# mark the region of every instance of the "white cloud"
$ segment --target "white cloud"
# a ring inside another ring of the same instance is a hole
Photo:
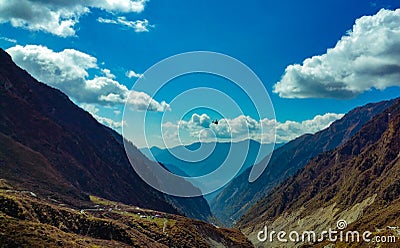
[[[127,71],[125,75],[127,76],[125,77],[132,78],[139,78],[143,77],[143,74],[136,73],[136,72],[132,70],[128,70],[130,71]]]
[[[222,141],[227,140],[238,141],[250,138],[265,143],[270,143],[274,141],[275,137],[273,131],[276,130],[276,143],[287,142],[307,133],[315,133],[328,127],[334,121],[343,117],[343,114],[328,113],[323,115],[316,115],[313,119],[300,122],[288,121],[281,123],[274,120],[264,119],[257,121],[250,117],[242,115],[232,119],[227,118],[219,120],[217,124],[212,123],[210,117],[205,114],[199,115],[194,113],[189,121],[182,120],[175,124],[171,122],[164,123],[162,127],[164,135],[167,135],[169,140],[180,141],[177,137],[182,130],[187,131],[191,137],[192,142],[198,141],[198,139],[209,141],[217,139]],[[176,137],[171,137],[175,135]]]
[[[12,57],[15,63],[27,71],[37,79],[63,91],[63,92],[79,101],[85,100],[89,102],[94,100],[88,100],[87,93],[89,91],[85,90],[86,79],[89,75],[87,71],[89,69],[97,68],[97,59],[89,55],[73,49],[66,49],[60,52],[55,52],[47,47],[32,45],[23,46],[17,45],[6,50]]]
[[[97,64],[97,59],[94,57],[79,51],[72,49],[66,49],[60,52],[56,52],[44,46],[29,45],[25,46],[17,45],[6,50],[12,57],[16,64],[29,72],[33,77],[54,87],[59,89],[75,100],[80,103],[90,103],[106,105],[111,104],[124,104],[127,100],[131,104],[130,107],[136,110],[143,111],[147,110],[152,111],[162,111],[169,110],[170,106],[164,102],[159,103],[144,92],[129,91],[126,86],[115,80],[115,76],[107,69],[100,69]],[[102,74],[106,76],[99,76],[89,79],[88,69],[98,70]]]
[[[130,13],[134,12],[139,13],[143,11],[145,6],[146,0],[89,0],[85,1],[77,0],[64,0],[60,1],[42,0],[0,0],[0,23],[10,22],[12,26],[27,29],[33,31],[44,31],[61,37],[74,36],[75,34],[75,25],[78,23],[81,16],[90,12],[90,8],[97,8],[112,13]]]
[[[17,40],[6,37],[0,36],[0,39],[11,43],[17,43]]]
[[[400,86],[400,9],[392,11],[383,9],[373,16],[365,16],[358,19],[355,23],[352,30],[339,41],[334,48],[328,50],[326,54],[305,59],[302,65],[296,64],[287,67],[281,81],[274,85],[274,92],[285,98],[337,98],[341,99],[354,97],[373,88],[382,90],[391,86]]]
[[[171,110],[170,105],[163,101],[160,103],[151,98],[148,94],[144,93],[145,92],[130,91],[129,95],[127,97],[126,101],[129,105],[132,108],[136,110],[143,111],[153,111],[160,112],[169,111]]]
[[[304,134],[309,133],[313,134],[330,126],[331,123],[338,119],[342,118],[345,114],[327,113],[323,115],[316,115],[313,119],[300,122],[290,121],[286,121],[283,123],[276,123],[276,134],[278,142],[286,142],[294,139]],[[267,120],[263,120],[264,123]]]
[[[149,32],[149,28],[153,28],[154,26],[155,25],[151,25],[147,19],[141,20],[130,21],[126,19],[126,17],[121,16],[116,19],[117,20],[112,19],[108,19],[100,17],[96,20],[101,23],[114,24],[120,25],[124,27],[132,29],[136,32]]]
[[[205,114],[199,115],[195,113],[192,116],[188,122],[184,121],[180,121],[180,125],[184,126],[183,127],[191,129],[192,128],[199,128],[197,127],[209,128],[211,123],[211,120],[209,116]]]
[[[107,78],[111,79],[115,79],[116,77],[114,74],[113,75],[109,69],[101,69],[101,70]]]
[[[79,99],[82,102],[95,102],[116,103],[124,103],[126,99],[127,93],[128,95],[128,90],[126,86],[121,84],[117,81],[113,79],[106,77],[97,76],[90,80],[86,80],[82,94],[84,94],[83,98]]]
[[[148,2],[148,0],[90,0],[88,1],[87,1],[89,6],[94,7],[100,8],[107,11],[116,12],[130,13],[132,12],[139,13],[143,11],[145,7],[146,2]]]

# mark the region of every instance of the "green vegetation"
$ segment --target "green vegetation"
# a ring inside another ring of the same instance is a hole
[[[110,201],[96,196],[90,195],[89,197],[91,202],[93,202],[95,204],[102,205],[106,206],[118,204],[116,202]]]

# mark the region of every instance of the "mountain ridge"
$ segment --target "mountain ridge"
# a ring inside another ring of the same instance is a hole
[[[206,175],[217,169],[221,165],[228,160],[237,162],[236,164],[232,163],[229,166],[240,168],[234,177],[239,175],[248,168],[265,158],[272,152],[274,145],[272,144],[262,144],[254,140],[251,139],[238,142],[218,142],[202,143],[198,142],[183,146],[179,146],[169,149],[154,148],[149,150],[147,149],[142,149],[142,152],[160,163],[171,172],[177,175],[194,177]],[[223,188],[204,196],[209,203]],[[215,176],[209,179],[210,180],[220,181],[225,179]],[[191,159],[186,162],[185,158]]]
[[[210,202],[212,213],[227,226],[231,226],[254,204],[282,181],[295,173],[321,152],[333,149],[346,141],[350,138],[368,121],[374,116],[396,103],[397,99],[387,100],[376,103],[370,103],[356,108],[350,111],[342,118],[332,123],[327,129],[320,131],[315,134],[306,134],[287,143],[274,151],[266,169],[258,180],[252,183],[248,182],[250,170],[248,169],[231,181],[223,191]],[[236,192],[242,192],[237,195]]]
[[[377,234],[384,232],[388,226],[399,226],[400,212],[400,99],[396,103],[370,120],[350,139],[342,145],[333,150],[322,153],[309,162],[306,166],[297,173],[284,181],[256,204],[241,218],[237,225],[242,230],[256,243],[256,230],[262,226],[267,225],[272,229],[293,230],[305,230],[314,228],[310,230],[321,230],[335,226],[335,221],[342,219],[347,220],[348,230],[368,230]],[[400,241],[399,234],[388,231]],[[323,243],[315,246],[322,247],[327,243]],[[356,246],[366,246],[365,242]]]
[[[0,179],[0,243],[2,247],[144,247],[212,247],[216,246],[227,247],[253,247],[247,238],[236,229],[217,228],[211,224],[177,215],[146,209],[111,201],[94,196],[90,196],[90,205],[85,208],[78,209],[67,205],[62,202],[46,198],[34,192],[21,190],[15,187],[5,180]]]
[[[41,163],[42,170],[53,173],[55,178],[60,179],[49,182],[39,175],[35,178],[29,176],[29,171],[31,164],[28,157],[25,161],[20,161],[24,166],[19,167],[20,173],[14,171],[12,158],[8,157],[8,163],[4,162],[0,168],[2,175],[8,175],[13,184],[29,189],[33,187],[62,188],[68,185],[68,192],[52,192],[52,197],[66,200],[73,205],[80,205],[88,200],[88,195],[93,194],[112,200],[171,213],[177,213],[186,214],[194,218],[205,219],[211,216],[207,202],[201,198],[187,200],[164,195],[150,187],[137,176],[130,164],[124,149],[121,136],[111,129],[100,124],[87,112],[78,107],[62,92],[49,86],[39,82],[33,78],[25,71],[15,65],[11,58],[4,50],[0,50],[0,132],[11,139],[2,139],[9,145],[15,147],[19,144],[26,148],[42,155]],[[198,206],[201,216],[192,216],[197,212],[185,205],[185,201],[190,201],[189,206]],[[138,162],[145,164],[144,159]],[[46,186],[44,182],[52,186]]]

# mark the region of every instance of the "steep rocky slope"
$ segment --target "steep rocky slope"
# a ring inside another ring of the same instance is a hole
[[[187,199],[171,197],[160,193],[149,186],[135,174],[129,162],[122,143],[122,137],[112,130],[98,123],[91,115],[74,104],[65,94],[34,79],[27,72],[16,66],[6,52],[0,49],[0,140],[3,144],[0,148],[1,159],[0,175],[17,186],[29,190],[48,195],[55,199],[59,199],[78,206],[88,200],[88,195],[97,195],[107,199],[172,213],[180,213],[197,219],[208,219],[211,215],[208,204],[202,197]],[[143,155],[137,162],[144,166],[148,161]],[[136,147],[130,149],[138,152]]]
[[[400,243],[398,227],[400,223],[400,101],[396,103],[364,125],[361,130],[345,143],[332,151],[323,153],[312,160],[299,172],[286,180],[251,208],[240,220],[237,224],[253,241],[257,242],[256,234],[266,225],[272,230],[311,230],[320,231],[336,227],[337,220],[345,220],[349,225],[346,230],[371,231],[375,236],[389,229],[397,238],[397,244],[386,244],[396,248]],[[350,245],[363,247],[369,245],[361,242]],[[382,243],[379,247],[385,247]]]
[[[309,161],[322,152],[331,150],[342,144],[348,140],[368,121],[375,116],[394,104],[397,100],[392,100],[376,103],[372,103],[355,109],[346,114],[343,118],[332,123],[330,127],[313,135],[309,134],[304,135],[276,149],[273,154],[266,169],[260,178],[251,184],[248,181],[250,169],[248,169],[230,183],[210,204],[213,214],[230,227],[254,204],[260,199],[270,192],[274,187],[306,165]],[[260,163],[267,163],[263,161]]]

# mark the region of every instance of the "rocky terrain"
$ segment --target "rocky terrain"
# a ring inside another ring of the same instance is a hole
[[[200,220],[213,221],[208,204],[203,197],[189,198],[175,197],[163,194],[149,186],[135,173],[129,161],[123,145],[122,137],[114,131],[98,123],[91,115],[74,104],[65,94],[34,79],[27,72],[16,66],[7,53],[0,49],[0,241],[1,247],[136,247],[251,247],[251,243],[237,230],[220,228]],[[129,156],[135,156],[135,162],[144,168],[155,162],[150,161],[132,145]],[[183,187],[194,187],[186,182],[181,182]]]
[[[278,148],[274,151],[267,167],[263,174],[255,182],[249,183],[248,180],[251,169],[248,169],[228,184],[223,191],[210,202],[212,213],[222,221],[226,225],[231,226],[259,200],[265,196],[276,186],[287,178],[295,174],[320,153],[331,150],[343,144],[347,141],[359,131],[365,123],[375,116],[394,104],[398,100],[392,100],[375,103],[371,103],[354,109],[348,113],[342,118],[334,122],[326,129],[314,134],[306,134]],[[261,161],[261,163],[266,163],[269,161]]]
[[[201,221],[189,219],[185,217],[137,207],[103,199],[95,196],[91,196],[85,207],[80,209],[51,198],[47,198],[31,191],[21,190],[12,186],[5,180],[0,180],[0,241],[1,247],[253,247],[246,237],[237,230],[231,229],[218,228],[212,225]]]
[[[208,204],[202,197],[192,198],[184,198],[172,197],[161,193],[149,186],[139,178],[131,166],[124,148],[121,136],[114,131],[98,123],[91,115],[74,104],[65,94],[34,79],[27,72],[16,66],[7,53],[0,49],[0,139],[2,143],[0,152],[1,160],[0,175],[21,189],[29,190],[48,195],[53,198],[62,200],[78,206],[88,199],[88,195],[97,195],[111,200],[172,213],[179,213],[194,218],[206,220],[212,217]],[[135,162],[146,168],[151,162],[133,146],[129,149],[135,154]]]
[[[349,140],[334,150],[322,153],[312,160],[300,171],[287,179],[251,208],[240,220],[237,225],[255,243],[265,247],[269,245],[258,241],[257,234],[264,226],[268,226],[270,230],[299,231],[312,230],[318,232],[331,228],[336,228],[338,221],[343,220],[349,225],[343,230],[362,231],[370,231],[374,236],[386,234],[395,236],[395,243],[373,244],[362,242],[344,244],[336,243],[336,248],[338,245],[356,247],[398,247],[400,241],[399,237],[400,215],[400,104],[398,100],[395,105],[390,107],[367,123]],[[319,244],[313,243],[316,247],[326,245],[326,243]]]

